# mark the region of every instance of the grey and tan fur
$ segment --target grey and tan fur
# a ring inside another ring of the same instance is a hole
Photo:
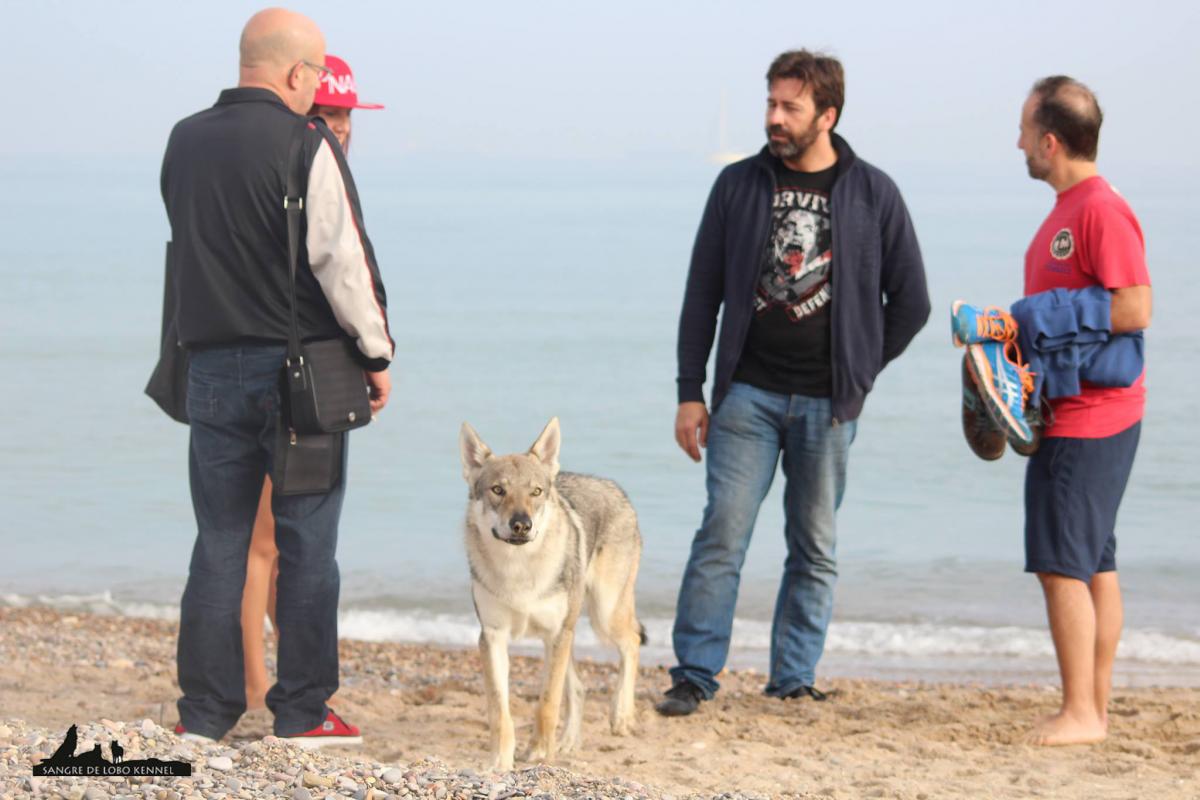
[[[635,512],[623,491],[610,480],[559,471],[560,428],[554,417],[527,453],[495,456],[470,425],[464,422],[459,436],[463,473],[470,490],[464,531],[475,607],[481,626],[480,645],[487,698],[494,770],[512,770],[515,750],[514,727],[510,711],[508,645],[511,640],[531,633],[544,641],[546,658],[533,739],[526,758],[531,761],[554,759],[556,751],[568,752],[579,744],[584,688],[574,669],[572,651],[576,622],[585,605],[593,628],[602,641],[617,646],[621,663],[611,709],[611,730],[620,736],[630,733],[635,720],[634,693],[640,645],[645,636],[635,614],[634,589],[642,545]],[[556,729],[565,693],[566,717],[561,743],[556,746]]]

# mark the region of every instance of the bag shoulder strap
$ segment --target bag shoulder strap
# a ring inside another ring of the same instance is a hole
[[[290,323],[287,363],[303,363],[303,358],[299,333],[296,293],[296,275],[299,247],[300,227],[300,217],[304,212],[304,196],[300,188],[304,182],[301,175],[304,161],[301,157],[304,133],[309,125],[308,117],[302,117],[295,129],[290,144],[286,172],[286,187],[283,203],[287,219]]]

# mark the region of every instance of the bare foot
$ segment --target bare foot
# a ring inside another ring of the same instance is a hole
[[[1105,727],[1097,717],[1080,718],[1062,712],[1044,718],[1038,722],[1025,741],[1029,744],[1044,746],[1055,746],[1096,743],[1105,739],[1107,732]]]

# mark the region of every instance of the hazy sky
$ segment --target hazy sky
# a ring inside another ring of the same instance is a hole
[[[720,97],[727,92],[729,145],[743,151],[760,147],[765,68],[777,52],[799,46],[827,49],[842,58],[847,71],[847,103],[840,129],[860,153],[881,164],[900,162],[1012,167],[1019,107],[1032,80],[1050,73],[1069,73],[1094,87],[1107,114],[1100,160],[1194,167],[1199,116],[1193,100],[1200,73],[1200,3],[1030,2],[974,3],[630,2],[303,2],[291,6],[312,16],[326,32],[329,50],[350,60],[364,98],[387,104],[386,111],[356,112],[355,142],[379,156],[632,158],[700,156],[717,149]],[[239,28],[262,3],[230,0],[97,3],[60,0],[0,0],[10,45],[7,107],[18,135],[6,137],[4,152],[133,154],[158,157],[173,121],[213,102],[219,90],[235,82]]]

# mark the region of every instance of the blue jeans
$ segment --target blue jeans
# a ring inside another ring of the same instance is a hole
[[[678,665],[670,670],[674,682],[689,680],[710,696],[720,687],[715,678],[726,663],[742,567],[759,508],[771,485],[782,451],[785,480],[785,534],[788,552],[775,609],[771,638],[768,695],[781,696],[815,681],[815,667],[823,651],[836,578],[835,515],[844,494],[849,447],[854,438],[856,423],[833,424],[830,399],[778,394],[735,382],[709,424],[706,461],[708,499],[701,526],[694,538],[677,605],[673,639]]]
[[[190,356],[187,407],[191,427],[189,469],[192,500],[198,529],[182,603],[177,658],[182,698],[177,702],[182,725],[190,732],[219,739],[236,723],[246,706],[242,634],[240,616],[250,538],[265,476],[273,462],[284,346],[245,346],[195,351]],[[330,493],[272,497],[279,561],[276,616],[278,630],[277,681],[267,694],[267,704],[275,716],[274,731],[281,736],[300,734],[320,725],[326,714],[326,701],[338,688],[337,615],[339,575],[335,558],[338,524],[344,492],[344,481]]]

